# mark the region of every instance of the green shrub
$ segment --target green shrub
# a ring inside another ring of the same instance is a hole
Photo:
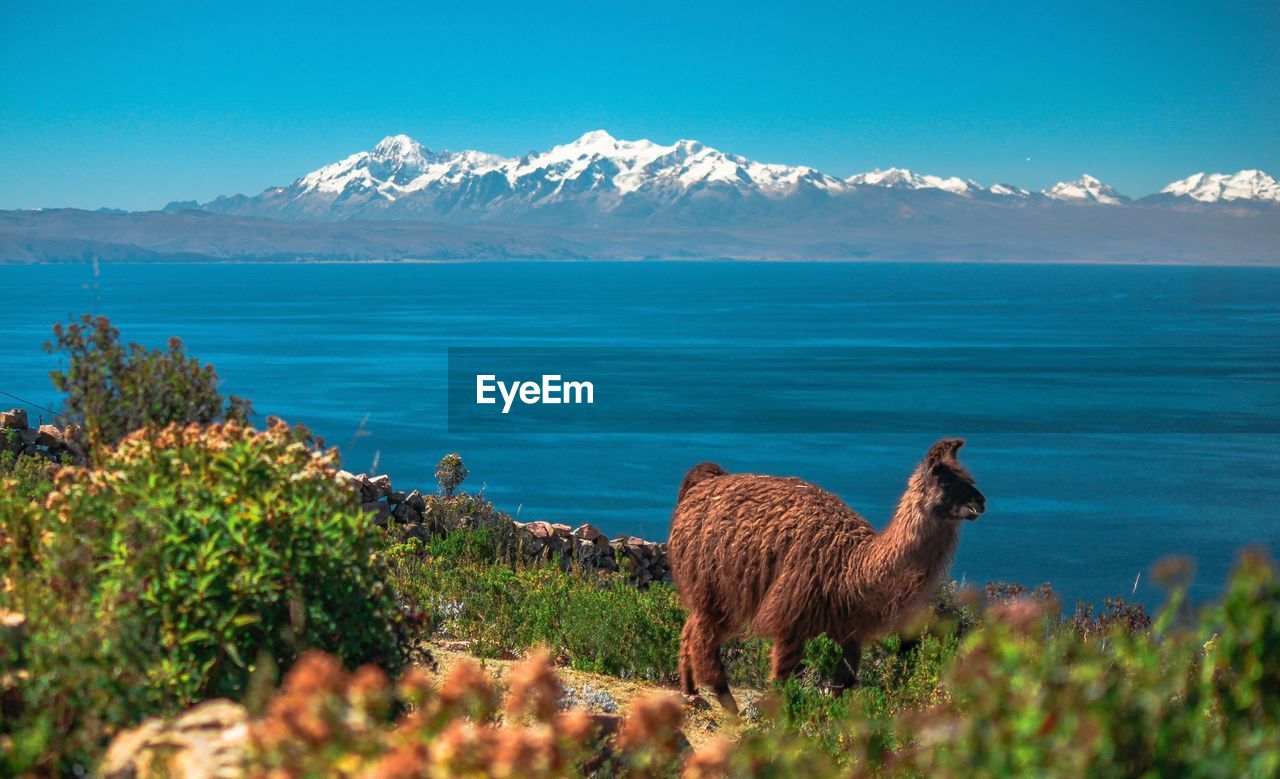
[[[39,768],[50,771],[93,753],[113,729],[211,697],[241,698],[259,661],[284,667],[308,647],[329,650],[349,665],[375,661],[393,673],[404,661],[397,611],[378,554],[383,535],[333,478],[332,457],[311,447],[304,431],[278,425],[263,433],[237,425],[194,426],[133,433],[116,448],[102,451],[93,469],[66,467],[56,473],[54,489],[40,505],[13,491],[9,481],[0,492],[0,607],[26,614],[27,632],[20,689],[22,715],[0,724],[0,737],[33,740],[45,733]]]
[[[78,322],[54,325],[54,340],[46,345],[47,351],[64,354],[68,362],[66,369],[50,374],[55,388],[66,394],[66,413],[82,426],[90,451],[115,444],[128,433],[150,425],[163,426],[173,423],[209,424],[221,420],[246,423],[251,407],[246,399],[233,396],[224,400],[218,391],[219,380],[214,368],[187,355],[180,339],[170,338],[166,350],[149,349],[137,344],[122,345],[119,332],[107,318],[84,314]]]
[[[456,491],[466,479],[469,473],[460,456],[454,452],[444,456],[436,467],[435,474],[439,487],[440,495],[446,498],[452,497]]]
[[[679,636],[684,616],[673,588],[657,584],[644,591],[629,585],[619,576],[594,576],[548,564],[515,564],[498,558],[488,532],[459,530],[424,544],[416,538],[388,550],[396,584],[407,600],[431,616],[430,627],[470,641],[473,651],[482,656],[512,656],[539,645],[555,647],[565,662],[579,670],[664,681],[675,678]]]
[[[42,501],[52,488],[53,479],[59,465],[41,457],[24,456],[10,451],[0,452],[0,479],[8,479],[12,489],[21,497],[34,501]],[[5,429],[0,434],[13,432]]]

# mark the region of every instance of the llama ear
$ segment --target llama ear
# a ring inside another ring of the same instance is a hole
[[[940,463],[949,462],[956,462],[956,455],[958,451],[965,443],[963,439],[953,438],[941,440],[934,444],[930,449],[926,457],[926,463],[932,466]]]

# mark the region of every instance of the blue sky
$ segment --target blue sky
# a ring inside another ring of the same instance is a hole
[[[506,154],[542,149],[600,127],[622,138],[694,139],[763,161],[811,165],[839,176],[888,165],[1038,188],[1088,172],[1136,197],[1193,172],[1259,168],[1280,176],[1280,7],[1278,2],[1125,2],[665,3],[330,3],[0,2],[0,208],[67,206],[157,208],[172,200],[258,192],[403,131],[433,148],[474,148]]]

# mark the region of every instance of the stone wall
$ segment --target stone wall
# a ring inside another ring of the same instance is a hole
[[[586,571],[623,572],[630,583],[643,587],[655,582],[672,582],[667,560],[667,545],[627,535],[610,538],[590,523],[574,526],[543,521],[520,522],[484,503],[475,513],[460,516],[447,510],[448,503],[431,492],[395,490],[388,475],[371,476],[338,471],[337,481],[359,491],[362,506],[374,515],[377,525],[389,527],[401,537],[419,537],[425,541],[458,529],[479,528],[488,529],[501,549],[520,560],[557,562],[567,569],[576,568]]]
[[[77,460],[82,458],[76,447],[77,429],[73,424],[61,428],[52,424],[30,424],[28,412],[23,409],[16,408],[0,413],[0,451],[7,451],[26,456],[41,457],[55,462],[63,460],[68,455]]]

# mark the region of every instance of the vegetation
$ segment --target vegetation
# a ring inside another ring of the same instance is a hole
[[[462,458],[456,453],[451,453],[443,457],[436,467],[435,474],[439,487],[440,496],[447,498],[451,498],[470,473],[463,463]]]
[[[667,682],[675,677],[676,653],[684,615],[673,588],[659,585],[643,590],[627,585],[622,577],[586,576],[580,571],[565,571],[554,565],[513,564],[497,554],[487,530],[459,530],[425,543],[415,538],[389,548],[387,555],[398,591],[429,616],[431,633],[445,633],[467,641],[473,652],[482,657],[514,657],[538,646],[555,646],[560,661],[578,670]]]
[[[1128,632],[1115,623],[1103,641],[1053,617],[1045,603],[1023,598],[983,608],[976,628],[956,643],[925,638],[918,648],[872,672],[864,688],[837,700],[823,694],[814,681],[829,672],[836,644],[821,638],[808,645],[812,676],[777,686],[764,702],[760,722],[735,741],[717,740],[680,755],[684,708],[670,696],[635,701],[618,737],[603,743],[594,721],[582,712],[563,712],[556,706],[561,690],[547,655],[536,653],[512,673],[505,707],[499,705],[500,692],[476,667],[464,662],[439,684],[417,670],[394,688],[373,668],[347,675],[336,661],[311,656],[296,666],[282,690],[252,724],[251,770],[289,775],[394,776],[732,776],[1274,776],[1280,769],[1280,656],[1280,588],[1274,566],[1258,556],[1245,557],[1224,600],[1192,617],[1177,591],[1150,634]]]
[[[17,495],[31,501],[42,501],[52,488],[54,475],[58,469],[58,465],[43,458],[23,457],[16,453],[16,447],[6,440],[14,435],[14,430],[0,430],[0,480],[4,480]]]
[[[143,428],[96,452],[93,468],[53,467],[40,458],[5,459],[0,475],[0,611],[25,615],[21,645],[0,656],[0,679],[6,680],[4,717],[0,721],[0,769],[56,772],[87,763],[113,731],[150,715],[169,713],[208,697],[243,697],[255,668],[290,665],[304,650],[321,647],[349,664],[375,662],[395,674],[405,660],[405,637],[379,554],[383,536],[334,478],[334,453],[317,450],[305,430],[278,424],[263,432],[234,423],[205,426],[194,424]],[[94,357],[73,356],[70,374],[88,376],[78,360]],[[84,407],[98,408],[99,400],[90,398]]]
[[[306,655],[290,672],[281,691],[268,703],[264,715],[251,723],[250,771],[259,775],[286,776],[454,777],[517,776],[533,779],[592,774],[641,777],[675,775],[680,759],[682,708],[675,696],[658,696],[637,702],[616,736],[606,747],[602,725],[584,711],[559,711],[563,690],[545,653],[537,653],[514,669],[505,699],[480,670],[469,662],[458,665],[439,687],[422,671],[409,672],[394,688],[383,673],[369,666],[348,675],[333,658],[318,654]]]
[[[121,344],[119,331],[106,318],[84,315],[80,320],[54,326],[54,340],[45,346],[48,351],[65,355],[68,367],[51,375],[55,388],[66,394],[66,414],[82,426],[90,450],[113,445],[130,432],[152,426],[163,426],[173,423],[209,424],[219,421],[246,422],[251,409],[249,401],[235,396],[222,398],[215,368],[187,355],[180,339],[171,337],[166,350],[150,349],[135,343]]]

